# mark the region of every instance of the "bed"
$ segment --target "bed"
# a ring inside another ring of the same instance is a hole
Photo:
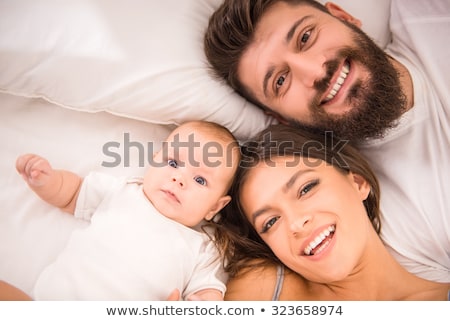
[[[55,259],[64,247],[72,232],[85,224],[41,201],[26,185],[15,169],[15,159],[22,153],[37,153],[49,159],[55,167],[70,169],[83,176],[93,170],[119,175],[141,175],[147,164],[142,162],[142,152],[134,143],[143,144],[145,157],[153,152],[147,147],[150,141],[156,149],[174,126],[193,119],[202,119],[218,122],[228,127],[239,140],[245,140],[274,121],[211,75],[202,52],[202,36],[209,16],[222,0],[174,0],[158,1],[136,0],[79,0],[70,2],[53,0],[30,1],[20,0],[1,0],[0,6],[0,131],[2,156],[0,162],[0,278],[30,294],[36,280],[43,268]],[[335,2],[363,21],[363,27],[382,47],[389,41],[389,0],[359,1],[342,0]]]

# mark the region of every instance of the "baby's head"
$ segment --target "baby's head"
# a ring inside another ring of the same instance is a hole
[[[228,192],[239,164],[240,158],[239,144],[229,130],[222,126],[214,123],[202,121],[191,121],[181,125],[172,132],[164,143],[160,151],[154,155],[153,164],[147,171],[144,178],[144,192],[158,211],[165,216],[191,228],[199,223],[204,219],[211,220],[231,199]]]

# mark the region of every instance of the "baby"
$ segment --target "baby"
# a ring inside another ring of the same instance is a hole
[[[94,172],[83,178],[69,171],[53,169],[45,158],[27,153],[17,159],[16,168],[34,192],[47,202],[91,223],[86,228],[74,231],[67,245],[54,263],[44,269],[37,281],[33,293],[33,298],[39,300],[166,300],[174,288],[181,291],[181,299],[223,300],[226,277],[222,269],[222,262],[211,236],[197,228],[205,220],[211,220],[232,198],[227,194],[238,166],[240,155],[238,143],[231,133],[222,126],[209,122],[195,121],[182,124],[170,134],[162,149],[154,155],[152,163],[142,179],[121,179]]]

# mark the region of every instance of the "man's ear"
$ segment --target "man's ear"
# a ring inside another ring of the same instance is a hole
[[[359,193],[361,197],[361,200],[366,200],[371,190],[371,187],[365,178],[358,174],[352,173],[350,173],[352,176],[355,186]]]
[[[362,24],[360,20],[354,17],[346,11],[336,4],[332,2],[328,2],[324,5],[329,11],[332,15],[340,19],[348,22],[360,28],[361,28]]]
[[[289,125],[289,122],[283,117],[277,113],[269,111],[264,111],[265,113],[266,114],[273,117],[280,123],[285,125]]]
[[[210,210],[205,217],[205,219],[209,221],[214,218],[214,216],[228,204],[231,200],[231,196],[227,195],[223,196],[222,196]]]

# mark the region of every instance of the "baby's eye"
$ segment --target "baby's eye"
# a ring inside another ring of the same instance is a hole
[[[268,221],[263,224],[263,227],[261,231],[261,235],[262,233],[266,233],[277,221],[280,217],[278,216],[277,216],[270,218]]]
[[[177,168],[178,166],[177,162],[175,160],[171,159],[168,160],[168,165],[174,168]]]
[[[313,181],[308,183],[300,189],[298,193],[298,197],[304,196],[306,194],[310,192],[313,188],[319,184],[319,180],[315,180]]]
[[[194,176],[194,180],[199,184],[205,186],[207,182],[206,183],[206,179],[200,176],[196,176],[195,178]]]

